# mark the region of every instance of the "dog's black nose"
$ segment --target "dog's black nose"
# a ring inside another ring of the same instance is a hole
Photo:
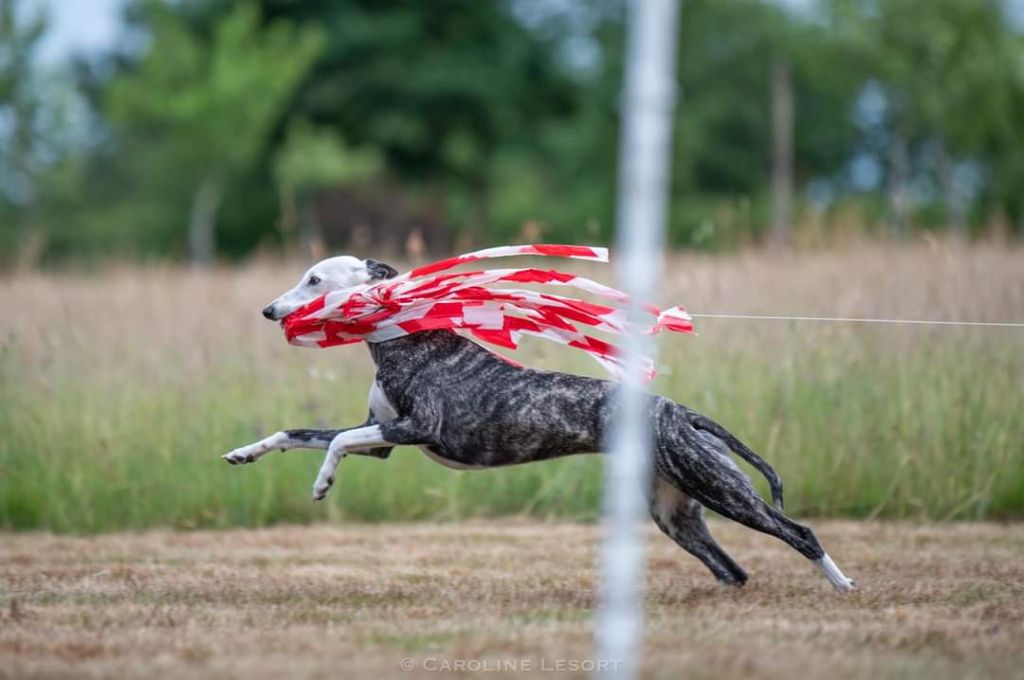
[[[269,320],[273,320],[274,316],[274,309],[273,305],[269,305],[262,310],[262,314],[265,318]]]

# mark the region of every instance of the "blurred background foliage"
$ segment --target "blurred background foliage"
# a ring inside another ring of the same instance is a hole
[[[489,243],[525,240],[604,241],[612,231],[624,13],[622,0],[436,0],[428,2],[345,0],[125,0],[121,39],[107,50],[48,65],[35,57],[49,21],[37,2],[0,0],[0,250],[4,267],[130,258],[211,260],[240,258],[262,250],[316,255],[328,248],[418,255]],[[1024,13],[1009,0],[686,0],[682,14],[670,237],[675,246],[728,250],[778,237],[795,244],[849,228],[903,235],[915,230],[950,229],[963,236],[1024,233]]]

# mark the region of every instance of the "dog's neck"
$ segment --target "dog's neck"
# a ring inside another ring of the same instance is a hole
[[[450,396],[449,399],[473,399],[474,386],[486,385],[486,380],[479,379],[481,375],[493,376],[512,367],[504,360],[476,343],[447,330],[415,332],[409,335],[377,343],[368,343],[370,352],[376,366],[375,383],[396,412],[403,413],[412,410],[417,396],[433,392],[433,388],[446,386],[462,396]]]
[[[367,342],[371,356],[379,371],[401,372],[430,363],[453,361],[465,356],[480,353],[495,356],[484,348],[469,340],[447,330],[419,331],[405,336],[381,342]]]

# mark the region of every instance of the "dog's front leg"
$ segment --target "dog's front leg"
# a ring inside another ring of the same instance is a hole
[[[275,450],[282,451],[301,448],[326,450],[338,434],[345,431],[341,429],[326,430],[304,429],[296,429],[277,432],[255,443],[235,449],[221,457],[231,465],[253,463],[265,455]]]
[[[337,468],[341,461],[349,452],[386,446],[393,446],[407,441],[390,441],[385,435],[381,428],[386,428],[389,433],[399,434],[403,431],[398,422],[393,421],[385,424],[374,424],[343,431],[335,436],[328,447],[326,456],[317,476],[313,489],[313,499],[317,501],[324,499],[335,480],[335,475]],[[392,437],[396,439],[405,439],[405,437]]]

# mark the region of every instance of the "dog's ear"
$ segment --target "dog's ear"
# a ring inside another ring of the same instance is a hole
[[[396,269],[389,265],[373,259],[368,259],[364,261],[367,269],[373,279],[390,279],[395,277],[399,273]]]

